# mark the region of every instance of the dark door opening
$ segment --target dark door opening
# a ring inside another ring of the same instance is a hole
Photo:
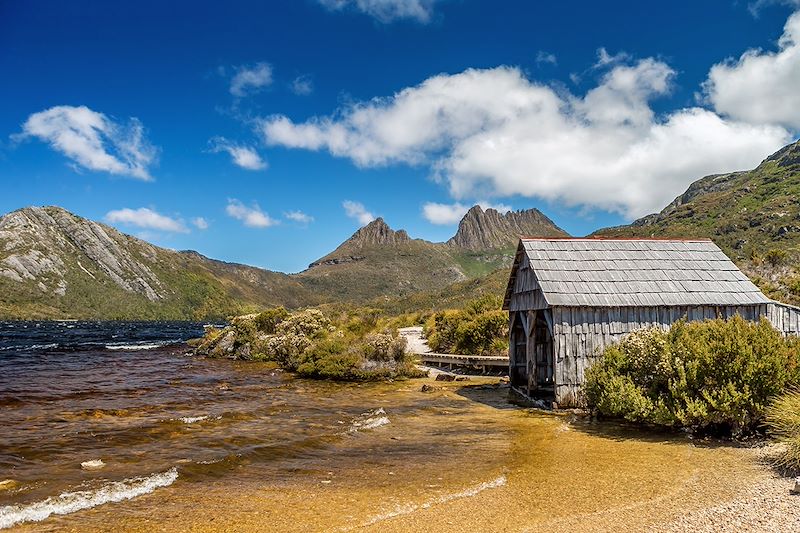
[[[545,392],[554,392],[554,346],[552,332],[546,314],[551,312],[546,309],[537,311],[534,326],[534,351],[535,387],[538,391]]]
[[[522,386],[527,387],[528,383],[527,362],[527,338],[521,315],[519,312],[515,318],[510,337],[511,373],[510,379],[513,386]]]

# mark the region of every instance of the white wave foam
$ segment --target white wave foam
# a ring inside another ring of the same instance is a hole
[[[44,500],[30,504],[0,507],[0,529],[8,528],[15,525],[26,522],[38,522],[44,520],[52,515],[63,515],[109,503],[119,502],[137,497],[152,492],[158,488],[169,486],[179,477],[175,467],[167,471],[144,477],[133,478],[109,483],[98,489],[63,493],[56,497],[50,497]]]
[[[362,414],[360,418],[353,421],[349,429],[349,432],[354,433],[364,430],[371,430],[389,424],[390,420],[386,415],[385,409],[381,408],[376,409],[376,410]]]
[[[368,526],[386,520],[400,516],[407,515],[422,509],[427,509],[437,505],[464,498],[472,497],[486,490],[501,487],[506,485],[507,481],[506,477],[502,475],[492,480],[487,481],[459,492],[443,495],[420,504],[410,504],[398,505],[394,510],[373,517],[361,527]]]
[[[49,343],[47,344],[36,344],[26,345],[28,344],[6,346],[1,348],[0,347],[0,351],[21,350],[51,349],[58,347],[58,343]]]
[[[130,351],[147,350],[156,348],[164,346],[172,343],[175,341],[162,341],[158,342],[151,343],[133,344],[109,344],[105,346],[106,349],[111,350],[121,350]]]
[[[182,417],[178,418],[178,420],[186,424],[191,424],[197,422],[198,422],[210,419],[209,418],[208,414],[203,416],[187,417]]]
[[[34,344],[28,347],[31,349],[50,349],[58,347],[58,343],[49,343],[45,344]]]

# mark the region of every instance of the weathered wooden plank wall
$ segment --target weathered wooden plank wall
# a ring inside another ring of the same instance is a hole
[[[509,304],[509,311],[515,311],[545,309],[548,305],[545,299],[527,258],[524,258],[519,265],[514,283],[514,287]]]
[[[767,306],[766,316],[775,328],[787,335],[796,335],[800,334],[800,308],[776,302]]]

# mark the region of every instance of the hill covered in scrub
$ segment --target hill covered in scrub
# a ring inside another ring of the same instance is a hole
[[[800,304],[800,274],[796,267],[800,253],[800,140],[783,148],[763,161],[758,167],[752,170],[707,176],[698,180],[660,212],[646,216],[628,225],[599,230],[592,235],[608,237],[647,237],[710,238],[754,280],[767,295],[788,303]]]
[[[219,318],[271,305],[306,306],[320,300],[290,276],[257,268],[209,259],[195,252],[178,252],[158,247],[137,238],[123,234],[109,226],[80,217],[58,207],[30,207],[15,211],[0,218],[0,317],[11,318],[188,319]]]
[[[289,275],[244,265],[213,260],[192,251],[171,251],[122,233],[109,226],[77,216],[60,207],[27,207],[0,217],[0,318],[58,319],[62,318],[105,319],[210,319],[242,314],[277,305],[293,308],[340,302],[365,303],[378,299],[395,301],[419,295],[421,303],[435,295],[445,299],[450,285],[477,279],[510,263],[518,234],[565,235],[536,209],[502,214],[476,206],[464,217],[456,235],[449,243],[436,243],[410,238],[405,231],[394,231],[381,219],[373,221],[300,274]]]

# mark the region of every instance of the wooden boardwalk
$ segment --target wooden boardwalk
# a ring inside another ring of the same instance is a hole
[[[509,357],[450,354],[433,353],[422,336],[422,327],[399,328],[400,335],[406,338],[408,351],[417,355],[422,363],[438,366],[446,366],[451,369],[457,367],[477,369],[483,372],[490,370],[509,369]]]

